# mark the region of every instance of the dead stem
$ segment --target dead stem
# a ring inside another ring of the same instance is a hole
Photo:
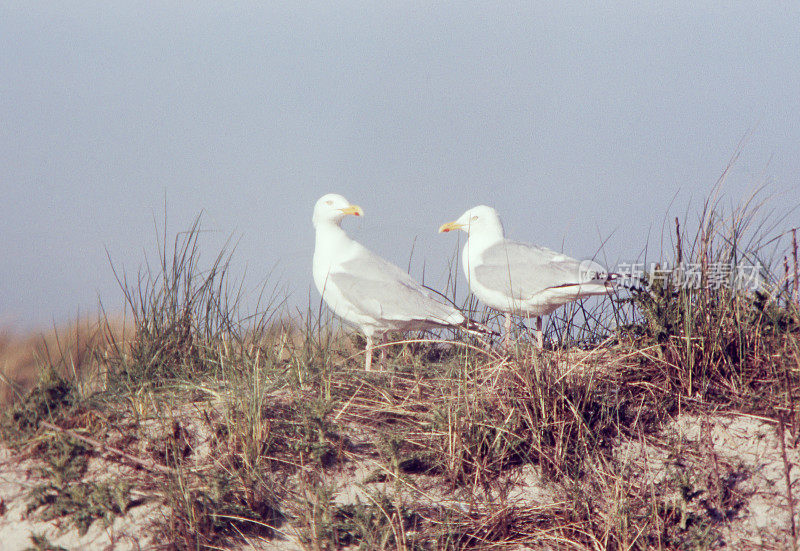
[[[790,523],[792,539],[792,548],[797,550],[797,531],[795,519],[795,512],[790,472],[792,467],[787,455],[785,442],[786,434],[786,430],[784,418],[782,411],[779,415],[778,433],[777,435],[780,442],[781,450],[781,454],[784,466],[784,472],[786,488],[787,506]]]

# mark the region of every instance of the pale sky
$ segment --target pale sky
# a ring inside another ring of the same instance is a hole
[[[236,243],[234,274],[244,279],[251,302],[264,278],[290,296],[287,305],[302,308],[318,297],[309,276],[314,235],[310,220],[314,201],[325,192],[339,192],[365,209],[366,217],[344,222],[350,235],[405,268],[413,247],[412,274],[434,284],[441,282],[458,240],[435,230],[473,205],[488,204],[499,210],[509,237],[555,248],[580,258],[592,257],[604,241],[603,263],[637,260],[647,242],[655,253],[665,215],[683,215],[691,198],[698,203],[713,185],[744,136],[748,136],[724,191],[734,204],[765,182],[781,207],[800,199],[800,2],[739,3],[600,3],[264,2],[23,2],[0,3],[0,324],[35,329],[97,311],[98,296],[110,311],[121,311],[123,301],[105,253],[131,275],[156,251],[155,221],[162,225],[166,203],[169,233],[183,230],[203,210],[202,254],[209,261],[230,236]]]

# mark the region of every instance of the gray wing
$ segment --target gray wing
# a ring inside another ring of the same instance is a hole
[[[577,260],[543,247],[509,240],[505,240],[488,248],[482,253],[479,264],[475,268],[475,279],[484,286],[499,291],[517,300],[527,299],[549,288],[580,284],[587,282],[587,277],[581,273],[581,263]]]
[[[342,264],[342,270],[331,273],[329,277],[330,281],[335,284],[344,297],[363,313],[380,320],[395,321],[423,321],[433,323],[450,324],[454,323],[454,313],[459,319],[458,310],[433,298],[428,291],[401,269],[365,249],[361,255]]]

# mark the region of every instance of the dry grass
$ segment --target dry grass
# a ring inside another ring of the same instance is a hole
[[[761,467],[732,461],[715,442],[711,422],[722,414],[746,415],[777,428],[781,443],[776,460],[785,512],[776,529],[758,534],[760,545],[788,546],[796,526],[795,485],[800,393],[800,331],[790,232],[778,239],[777,266],[786,255],[789,279],[767,279],[756,292],[706,284],[713,264],[760,261],[769,268],[764,246],[775,247],[749,202],[726,214],[711,200],[704,205],[694,235],[676,222],[668,277],[643,282],[643,289],[592,312],[578,307],[551,323],[552,346],[540,353],[523,340],[510,355],[467,337],[424,335],[391,345],[385,372],[363,373],[360,339],[324,323],[313,308],[299,320],[278,322],[274,299],[255,317],[239,315],[237,287],[227,285],[227,256],[219,254],[208,268],[198,266],[197,227],[160,250],[156,271],[140,273],[132,283],[120,278],[133,323],[124,331],[101,325],[97,332],[81,326],[48,341],[2,339],[5,379],[16,382],[12,408],[2,422],[3,439],[22,457],[38,459],[40,483],[28,495],[30,513],[85,530],[94,523],[110,523],[147,503],[155,508],[148,524],[137,528],[165,549],[216,549],[244,542],[257,546],[264,541],[310,549],[512,549],[524,546],[546,549],[711,549],[729,542],[756,544],[737,532],[755,492],[744,483]],[[701,265],[699,288],[680,285],[681,261]],[[705,418],[692,441],[675,436],[670,426]]]
[[[0,391],[0,407],[5,407],[32,389],[38,380],[43,368],[53,368],[63,375],[77,380],[87,382],[97,377],[97,362],[93,355],[98,350],[102,349],[109,334],[117,335],[121,333],[122,324],[114,320],[102,319],[93,321],[79,320],[66,327],[52,330],[44,334],[20,335],[8,328],[0,329]]]

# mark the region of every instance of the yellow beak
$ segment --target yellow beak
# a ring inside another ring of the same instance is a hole
[[[360,206],[354,205],[348,205],[350,206],[340,209],[341,212],[346,215],[363,216],[363,211]]]
[[[460,229],[465,226],[454,221],[453,222],[449,222],[442,225],[439,229],[439,233],[442,233]]]

